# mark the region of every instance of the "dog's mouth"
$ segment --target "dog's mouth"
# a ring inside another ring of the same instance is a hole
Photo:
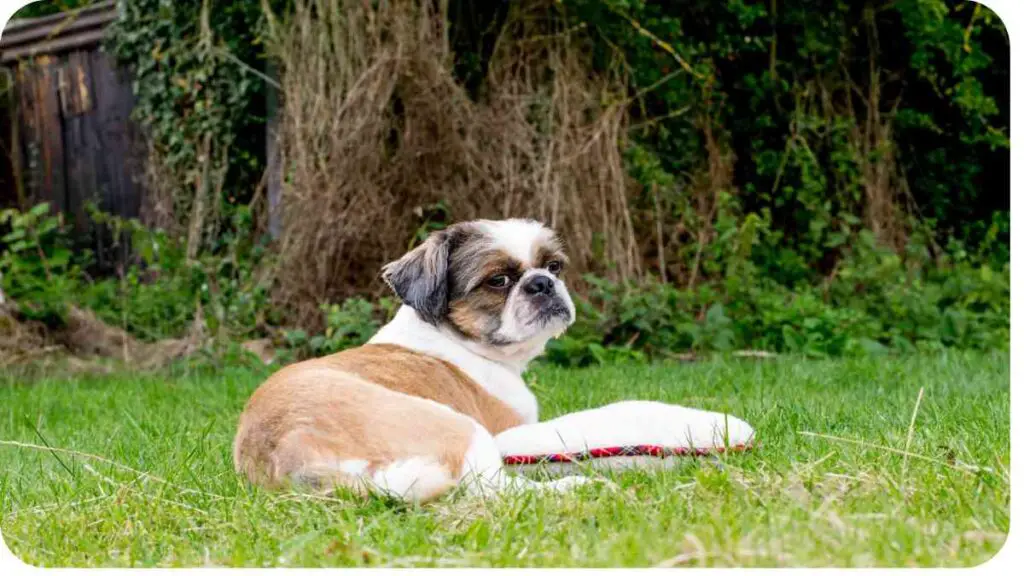
[[[500,347],[519,345],[536,338],[545,332],[547,337],[559,337],[564,333],[573,319],[571,309],[559,299],[554,298],[536,306],[529,318],[523,321],[521,325],[529,329],[527,334],[517,338],[511,338],[507,336],[498,334],[490,334],[487,339],[491,345]],[[552,328],[556,330],[551,334]]]
[[[572,317],[570,310],[560,299],[552,299],[539,306],[534,316],[527,322],[527,325],[541,324],[542,327],[552,322],[559,320],[566,322],[570,321]]]

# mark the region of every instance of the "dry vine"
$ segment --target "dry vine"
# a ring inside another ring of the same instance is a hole
[[[280,111],[280,134],[285,180],[281,204],[281,264],[277,272],[278,298],[292,308],[298,323],[315,326],[319,319],[318,304],[375,288],[378,266],[404,252],[417,226],[415,208],[444,200],[452,207],[454,219],[534,217],[561,229],[580,269],[598,270],[615,279],[637,277],[642,270],[629,210],[627,182],[620,153],[626,124],[626,79],[619,74],[593,75],[586,37],[566,26],[554,3],[540,0],[513,5],[491,58],[484,95],[475,102],[455,80],[444,19],[448,3],[402,0],[372,5],[355,0],[298,0],[288,21],[271,18],[269,47],[279,63],[283,105]]]

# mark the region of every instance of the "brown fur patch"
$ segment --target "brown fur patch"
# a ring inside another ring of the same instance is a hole
[[[540,244],[536,249],[532,266],[536,268],[545,268],[549,262],[555,261],[559,262],[564,268],[568,263],[568,259],[562,250],[558,241],[549,241]]]
[[[460,270],[458,275],[462,285],[456,287],[459,293],[464,293],[479,289],[485,288],[484,283],[491,277],[501,274],[508,274],[514,282],[526,272],[526,266],[503,250],[498,249],[479,252],[475,260],[462,264],[464,270]]]
[[[355,479],[338,471],[337,462],[366,460],[368,474],[394,461],[415,457],[433,457],[450,472],[453,486],[458,480],[465,454],[475,430],[470,417],[494,434],[523,422],[512,409],[488,393],[452,364],[395,345],[367,345],[325,357],[294,364],[275,373],[252,395],[240,419],[234,450],[235,467],[255,483],[276,486],[299,477],[317,484],[344,485],[362,492]],[[429,400],[452,408],[454,412],[424,400]]]
[[[488,318],[491,314],[483,314],[478,307],[477,297],[471,295],[457,301],[451,305],[448,320],[462,335],[474,340],[481,340],[490,320]],[[496,313],[500,316],[500,310]]]
[[[512,286],[502,289],[494,288],[487,285],[488,280],[496,275],[507,274],[514,283],[525,271],[524,265],[502,250],[491,250],[479,253],[476,261],[464,263],[478,272],[471,276],[466,274],[449,305],[448,321],[464,335],[475,340],[482,340],[486,333],[497,328]]]
[[[478,340],[482,338],[486,332],[497,328],[500,324],[500,319],[510,293],[511,285],[506,288],[494,288],[487,285],[488,279],[501,274],[508,275],[513,283],[522,274],[521,267],[505,254],[499,251],[490,255],[482,267],[482,272],[469,281],[470,285],[461,290],[459,296],[450,302],[448,320],[465,335]]]
[[[339,464],[348,461],[366,461],[369,475],[393,462],[418,457],[433,458],[451,474],[451,486],[458,482],[464,455],[472,439],[474,427],[467,418],[421,399],[397,393],[354,376],[325,367],[307,366],[292,370],[285,369],[269,379],[251,398],[241,418],[234,453],[236,468],[255,483],[276,487],[295,481],[323,489],[340,484],[363,494],[366,488],[358,477],[343,473]]]
[[[491,395],[456,366],[446,361],[391,344],[371,344],[344,351],[321,359],[325,364],[354,373],[370,381],[394,391],[436,401],[472,418],[494,434],[523,423],[521,417],[507,405]]]

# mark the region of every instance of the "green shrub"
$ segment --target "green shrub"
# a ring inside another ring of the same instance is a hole
[[[573,366],[614,361],[623,358],[673,356],[681,354],[726,352],[746,349],[806,355],[812,357],[920,352],[949,348],[978,349],[1006,348],[1009,343],[1009,269],[963,263],[935,265],[925,271],[917,270],[891,253],[868,251],[842,265],[832,282],[789,289],[763,276],[739,289],[726,290],[727,282],[707,283],[690,291],[652,281],[639,285],[616,285],[588,277],[588,288],[577,296],[578,323],[563,337],[549,345],[546,361]]]
[[[578,321],[565,336],[550,343],[546,360],[568,366],[752,349],[814,357],[930,351],[948,348],[977,349],[1007,348],[1009,340],[1009,266],[984,253],[929,256],[921,246],[911,246],[904,257],[876,245],[871,235],[862,231],[828,279],[819,283],[801,282],[792,287],[779,283],[758,263],[755,249],[764,241],[724,230],[721,250],[724,276],[686,289],[652,279],[641,283],[614,283],[587,274],[585,288],[576,295]],[[200,309],[208,331],[224,342],[264,336],[286,326],[259,271],[269,258],[267,239],[253,235],[251,214],[243,207],[234,212],[231,232],[223,235],[217,249],[189,262],[181,243],[137,223],[94,214],[96,220],[113,228],[114,237],[129,236],[139,260],[118,278],[93,280],[84,273],[90,254],[72,252],[59,215],[52,215],[45,203],[26,212],[0,211],[0,224],[4,229],[0,263],[4,293],[17,302],[23,315],[52,325],[61,323],[68,303],[94,310],[102,319],[147,340],[183,335]],[[399,303],[390,297],[373,301],[357,298],[323,306],[325,332],[311,335],[299,330],[284,330],[286,343],[302,356],[323,355],[365,343],[394,313]]]
[[[93,278],[85,272],[92,259],[88,251],[73,251],[61,215],[51,215],[45,203],[25,212],[9,209],[0,212],[0,227],[7,228],[0,240],[0,267],[4,293],[17,302],[23,315],[54,325],[62,323],[67,306],[71,304],[94,311],[105,323],[123,328],[143,341],[182,336],[194,321],[197,310],[201,311],[208,333],[227,339],[241,339],[264,334],[268,325],[280,323],[280,317],[269,301],[269,286],[260,274],[261,266],[269,262],[266,238],[254,238],[251,215],[246,207],[239,207],[233,212],[231,229],[221,236],[215,250],[189,261],[182,242],[160,231],[148,230],[137,221],[117,218],[90,210],[91,217],[99,224],[110,228],[113,238],[129,238],[135,258],[118,277]]]
[[[325,332],[310,336],[303,330],[292,330],[285,332],[285,338],[288,345],[303,352],[306,356],[320,356],[365,344],[394,314],[399,306],[397,300],[386,297],[373,302],[360,298],[350,298],[339,304],[325,304],[321,306],[325,316]]]
[[[42,203],[25,212],[11,209],[0,210],[0,230],[6,230],[0,237],[0,279],[4,293],[18,304],[21,313],[29,318],[50,324],[62,322],[68,295],[76,293],[81,275],[81,266],[88,256],[83,254],[76,260],[64,231],[63,215],[53,215],[48,204]]]

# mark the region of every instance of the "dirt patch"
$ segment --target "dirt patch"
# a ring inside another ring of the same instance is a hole
[[[160,368],[173,361],[195,353],[204,343],[202,315],[198,311],[191,330],[184,338],[145,342],[139,340],[122,329],[106,324],[91,311],[72,306],[68,308],[64,324],[54,328],[24,318],[14,303],[8,300],[0,305],[0,367],[32,364],[61,363],[76,371],[109,371],[109,361],[145,370]]]

